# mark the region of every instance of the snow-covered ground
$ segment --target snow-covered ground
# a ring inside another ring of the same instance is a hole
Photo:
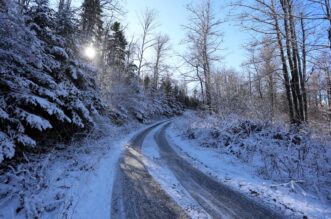
[[[177,119],[167,132],[167,136],[175,150],[182,156],[191,162],[194,166],[216,178],[220,181],[264,204],[268,205],[278,211],[281,211],[289,217],[300,218],[304,217],[321,219],[331,218],[331,207],[330,202],[309,191],[305,191],[304,187],[299,182],[295,181],[276,182],[275,180],[270,180],[264,179],[258,173],[258,165],[253,162],[245,162],[232,154],[226,151],[216,147],[201,147],[201,136],[193,136],[191,140],[187,137],[186,132],[192,124],[192,121],[199,122],[199,118],[194,118],[195,115],[190,113],[181,118]],[[215,143],[210,136],[210,144]],[[207,130],[206,132],[204,138],[208,135]]]
[[[211,218],[208,214],[191,196],[180,183],[168,167],[165,160],[161,158],[158,146],[156,144],[154,137],[155,133],[163,126],[159,126],[147,135],[143,143],[142,149],[142,153],[144,157],[143,161],[149,172],[153,177],[161,186],[167,193],[172,199],[176,201],[178,205],[182,207],[187,214],[192,218]]]
[[[0,173],[0,218],[110,218],[111,212],[111,198],[114,177],[116,172],[117,162],[125,145],[133,135],[140,131],[140,127],[136,125],[131,127],[119,127],[109,126],[105,128],[106,132],[104,137],[98,138],[91,137],[75,143],[70,146],[60,145],[46,156],[30,155],[26,157],[27,161],[14,167],[9,171]],[[272,177],[268,180],[262,177],[257,168],[259,163],[249,162],[238,158],[236,153],[229,153],[216,147],[202,147],[199,135],[191,139],[187,139],[188,118],[195,115],[188,114],[175,120],[167,132],[167,137],[177,153],[192,163],[195,167],[248,196],[255,200],[284,213],[290,217],[301,218],[305,215],[309,218],[331,218],[331,207],[329,202],[308,190],[298,181],[275,181]],[[210,218],[207,212],[197,203],[176,178],[160,155],[159,149],[154,138],[155,133],[163,126],[155,129],[146,137],[141,151],[145,157],[144,162],[150,173],[170,196],[193,218]],[[215,139],[210,138],[210,145],[213,145]],[[194,121],[199,122],[199,118],[193,118]]]
[[[111,197],[113,186],[113,182],[117,166],[117,162],[125,145],[136,132],[131,130],[139,130],[139,126],[127,127],[116,127],[110,126],[104,127],[106,130],[104,137],[95,139],[91,137],[85,139],[81,142],[76,142],[69,146],[60,146],[51,153],[42,159],[38,156],[29,156],[29,161],[12,168],[12,170],[0,175],[0,218],[89,218],[110,218],[111,212]]]

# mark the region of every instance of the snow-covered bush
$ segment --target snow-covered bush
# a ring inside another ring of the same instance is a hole
[[[69,44],[68,39],[61,36],[56,32],[56,26],[55,12],[47,7],[42,5],[30,7],[26,13],[22,14],[17,5],[12,1],[4,1],[5,3],[0,12],[0,131],[0,163],[6,158],[12,158],[16,152],[21,152],[42,142],[55,142],[59,140],[71,138],[75,133],[86,131],[93,126],[93,115],[102,111],[104,107],[98,93],[94,80],[95,70],[83,61],[78,59],[75,51],[76,45]]]
[[[143,122],[154,118],[160,116],[164,116],[168,117],[181,114],[184,109],[183,105],[179,102],[171,102],[166,99],[162,96],[154,99],[149,97],[142,93],[137,97],[132,97],[124,98],[120,94],[116,100],[112,102],[116,103],[115,107],[121,112],[126,115],[130,115],[138,121]]]
[[[172,116],[180,114],[183,112],[184,108],[183,104],[179,101],[172,98],[166,98],[164,94],[160,91],[154,96],[150,96],[139,84],[134,81],[139,79],[132,78],[133,81],[129,83],[126,82],[116,81],[116,84],[114,83],[109,91],[107,91],[106,98],[112,106],[124,115],[130,116],[126,119],[133,118],[141,122],[160,116]]]
[[[271,124],[270,122],[245,120],[233,115],[225,119],[222,119],[216,116],[197,116],[194,114],[190,114],[187,118],[187,122],[182,124],[176,123],[178,128],[183,131],[183,136],[188,139],[193,139],[198,142],[203,147],[217,149],[223,154],[233,156],[255,169],[257,174],[266,179],[271,179],[279,183],[298,182],[304,189],[319,195],[323,199],[330,197],[331,193],[331,177],[330,173],[331,167],[331,153],[330,136],[316,136],[312,134],[311,128],[307,127],[297,127],[289,129],[283,124]]]

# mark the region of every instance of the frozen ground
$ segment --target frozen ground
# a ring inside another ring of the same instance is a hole
[[[113,180],[117,165],[118,160],[123,149],[123,145],[137,132],[129,133],[137,127],[124,127],[120,128],[112,126],[105,127],[105,137],[96,139],[88,138],[79,143],[77,142],[69,147],[65,146],[60,146],[51,153],[42,159],[38,156],[29,156],[29,161],[12,168],[12,170],[0,175],[0,218],[95,218],[110,218],[111,204],[111,197],[113,186]]]
[[[187,138],[186,132],[192,124],[192,121],[200,121],[193,118],[194,115],[190,114],[174,121],[174,125],[168,130],[167,134],[172,146],[179,154],[187,159],[196,167],[206,173],[216,178],[220,181],[247,195],[260,202],[263,202],[278,211],[282,211],[286,216],[297,218],[301,218],[305,216],[309,218],[315,218],[322,219],[331,218],[331,207],[330,202],[320,197],[314,193],[308,191],[303,187],[299,181],[291,180],[281,182],[273,180],[264,179],[258,173],[259,163],[251,162],[245,162],[237,157],[233,154],[216,147],[206,147],[206,139],[208,142],[208,137],[207,128],[205,131],[205,136],[194,136],[194,139]],[[209,137],[210,145],[214,144],[212,137]],[[201,139],[204,138],[204,147],[201,146]],[[190,121],[188,125],[188,117]]]

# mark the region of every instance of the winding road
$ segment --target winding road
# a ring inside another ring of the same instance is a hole
[[[252,219],[283,218],[278,213],[261,205],[226,186],[200,171],[194,167],[186,160],[177,154],[172,148],[167,140],[165,132],[171,122],[161,122],[150,127],[137,134],[127,145],[122,158],[120,161],[113,192],[112,199],[112,218],[153,219],[160,218],[164,219],[183,218],[190,218],[181,207],[177,205],[155,180],[149,173],[143,162],[143,157],[141,150],[145,137],[154,129],[158,129],[155,135],[155,140],[159,148],[161,157],[166,163],[177,179],[185,189],[206,212],[213,218],[243,218]]]

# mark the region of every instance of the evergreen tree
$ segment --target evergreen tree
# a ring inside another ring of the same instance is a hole
[[[46,1],[40,1],[34,6],[30,7],[27,14],[21,15],[16,3],[6,0],[5,10],[0,12],[0,17],[4,18],[0,24],[0,147],[0,163],[5,158],[12,158],[17,151],[23,151],[29,146],[34,146],[43,141],[66,139],[70,139],[75,133],[89,130],[95,124],[92,116],[102,110],[103,106],[97,92],[93,78],[94,72],[78,59],[78,55],[67,49],[68,43],[65,38],[57,34],[55,12],[49,8]]]
[[[1,11],[5,6],[5,4],[4,0],[0,0],[0,7]]]
[[[126,54],[126,50],[127,42],[123,32],[123,30],[121,30],[121,26],[119,22],[115,22],[111,27],[112,34],[109,36],[108,43],[107,52],[108,50],[108,57],[107,61],[109,66],[116,66],[122,68],[120,69],[124,69]]]
[[[36,5],[39,7],[47,7],[49,3],[49,0],[35,0]]]
[[[144,87],[145,91],[149,90],[150,88],[150,83],[151,81],[149,76],[147,74],[144,78]]]
[[[86,42],[93,43],[97,46],[100,47],[100,43],[102,42],[103,29],[102,12],[102,8],[100,2],[100,0],[84,0],[83,4],[82,4],[81,25],[82,27],[83,37]]]
[[[71,0],[60,0],[58,4],[58,10],[56,14],[56,18],[57,22],[56,27],[58,34],[67,38],[73,41],[74,36],[73,35],[78,32],[75,18],[75,14],[73,10],[71,8]]]

